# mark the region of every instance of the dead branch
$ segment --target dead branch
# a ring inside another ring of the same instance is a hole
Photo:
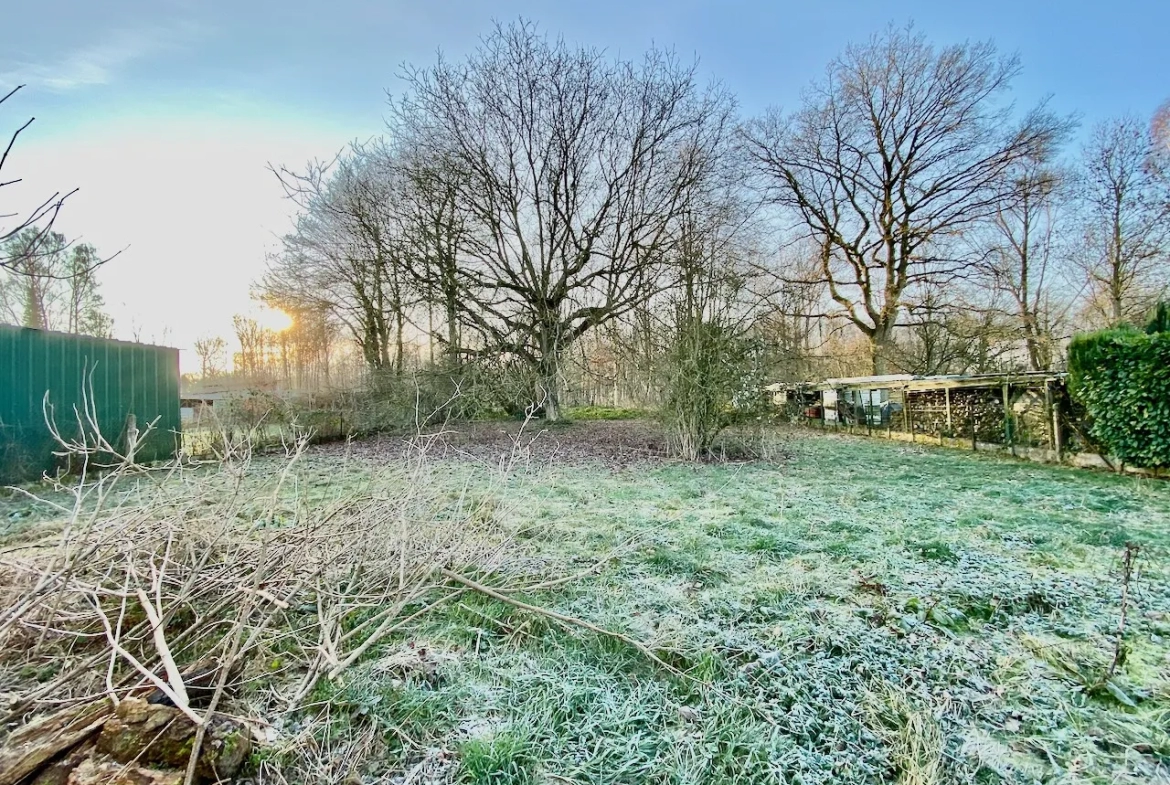
[[[621,641],[632,647],[673,675],[685,678],[686,674],[665,662],[646,645],[625,634],[600,627],[582,619],[566,615],[550,609],[532,605],[515,599],[477,582],[444,568],[442,574],[449,579],[492,598],[525,611],[550,618],[566,625],[579,627],[601,635],[610,637]]]

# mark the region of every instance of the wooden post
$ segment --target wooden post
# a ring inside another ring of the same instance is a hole
[[[1062,433],[1060,426],[1060,400],[1058,395],[1053,398],[1052,413],[1052,426],[1054,447],[1056,454],[1057,461],[1062,463],[1063,459]]]
[[[872,391],[866,391],[867,399],[862,408],[866,423],[866,432],[867,436],[872,436],[872,430],[871,417]]]
[[[1004,422],[1005,440],[1009,447],[1010,451],[1013,456],[1016,454],[1014,442],[1013,426],[1010,399],[1010,387],[1009,383],[1005,382],[1002,388],[1004,415]]]
[[[951,394],[950,387],[944,389],[945,397],[946,426],[948,431],[953,433],[952,411]]]
[[[916,441],[914,429],[913,416],[910,403],[910,394],[908,388],[904,388],[904,415],[905,425],[911,437],[912,442]]]
[[[892,393],[892,387],[887,394],[887,400],[885,410],[885,422],[887,439],[892,439],[893,400]]]
[[[1051,381],[1045,381],[1045,407],[1048,435],[1048,446],[1050,450],[1055,450],[1055,425],[1053,417],[1053,398],[1051,385]]]
[[[971,395],[969,398],[968,406],[971,435],[972,450],[977,452],[977,437],[975,413],[975,390],[971,390]]]
[[[138,446],[138,442],[140,434],[136,424],[136,418],[135,414],[131,413],[127,416],[125,428],[125,454],[127,458],[133,461]]]

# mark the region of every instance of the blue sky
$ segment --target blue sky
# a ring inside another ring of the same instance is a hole
[[[0,113],[0,133],[34,113],[38,119],[14,154],[11,173],[27,179],[5,202],[65,187],[82,186],[61,220],[61,229],[111,250],[127,249],[103,274],[119,333],[129,338],[131,330],[187,348],[200,334],[228,334],[231,313],[249,309],[248,284],[260,274],[274,233],[285,230],[290,212],[273,177],[263,170],[268,161],[297,165],[311,157],[328,157],[348,140],[380,132],[387,89],[395,92],[402,63],[430,64],[439,50],[452,57],[464,56],[496,19],[530,18],[550,33],[633,57],[653,43],[699,59],[703,73],[721,80],[738,95],[743,113],[798,103],[800,92],[848,42],[911,20],[937,44],[985,38],[1021,55],[1024,69],[1014,91],[1021,106],[1051,95],[1053,109],[1080,114],[1085,124],[1129,112],[1147,117],[1170,93],[1170,1],[1079,2],[841,1],[801,2],[662,0],[516,2],[335,0],[331,3],[259,0],[107,0],[102,3],[47,0],[8,5],[0,29],[0,87],[25,82],[28,88]],[[151,295],[158,290],[180,293],[176,301]]]

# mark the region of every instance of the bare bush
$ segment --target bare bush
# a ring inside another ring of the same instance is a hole
[[[765,401],[759,390],[762,386],[764,368],[760,344],[724,324],[694,319],[680,325],[666,359],[664,402],[659,412],[666,428],[668,446],[672,454],[687,460],[716,457],[715,446],[717,437],[730,426],[748,421],[761,414]]]

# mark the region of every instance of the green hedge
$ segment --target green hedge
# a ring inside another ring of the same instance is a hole
[[[1161,326],[1156,317],[1149,332],[1140,332],[1130,326],[1079,336],[1069,346],[1069,389],[1072,396],[1084,405],[1089,417],[1089,434],[1106,452],[1131,465],[1153,468],[1170,466],[1170,332],[1158,331]]]

